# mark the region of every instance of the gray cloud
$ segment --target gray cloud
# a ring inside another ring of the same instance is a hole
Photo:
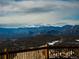
[[[59,10],[57,11],[69,11],[70,10],[71,11],[77,9],[79,9],[78,3],[73,3],[58,1],[51,2],[49,1],[50,2],[42,1],[37,1],[31,0],[33,1],[27,1],[29,2],[23,1],[25,2],[20,2],[8,3],[8,5],[0,6],[0,16],[12,15],[13,13],[13,15],[17,14],[30,13],[43,13],[48,12],[55,11]],[[8,0],[11,1],[15,1],[13,0]],[[54,0],[50,0],[52,1]]]
[[[29,10],[25,12],[30,13],[41,13],[44,12],[42,13],[46,12],[50,12],[54,10],[53,8],[31,8],[33,9],[29,9]]]
[[[14,23],[18,24],[16,23],[21,24],[26,24],[26,23],[30,24],[31,21],[33,25],[34,24],[40,23],[49,24],[54,24],[52,25],[56,24],[54,25],[58,24],[56,25],[60,24],[59,25],[67,24],[71,23],[69,24],[75,24],[77,23],[78,25],[79,20],[75,21],[75,16],[73,21],[72,17],[69,19],[70,18],[64,19],[64,16],[68,16],[68,17],[70,16],[77,15],[79,14],[78,12],[79,8],[78,4],[79,6],[79,2],[76,2],[79,0],[71,0],[73,1],[69,0],[5,0],[7,1],[3,0],[0,0],[0,24],[9,24],[7,23],[12,24],[16,24]]]

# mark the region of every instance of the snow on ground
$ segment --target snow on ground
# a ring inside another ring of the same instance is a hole
[[[77,39],[75,40],[79,42],[79,39]]]
[[[58,41],[54,41],[50,43],[47,44],[51,45],[55,45],[53,44],[60,42]]]

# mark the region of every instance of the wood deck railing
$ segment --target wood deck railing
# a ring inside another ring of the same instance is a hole
[[[65,52],[67,54],[70,56],[70,54],[73,54],[78,57],[77,58],[79,57],[79,46],[47,46],[45,47],[33,48],[21,50],[13,51],[9,51],[6,49],[5,48],[3,53],[2,51],[0,54],[0,59],[49,59],[59,57],[65,54],[63,53]],[[69,52],[70,52],[70,53],[69,54]],[[53,58],[53,56],[54,56],[54,57]],[[63,52],[63,51],[64,51],[64,52]]]

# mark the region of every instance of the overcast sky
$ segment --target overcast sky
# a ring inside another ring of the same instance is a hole
[[[30,25],[35,24],[44,24],[57,25],[61,26],[62,25],[72,24],[73,25],[79,25],[79,0],[0,0],[0,25],[9,24],[7,25],[11,25],[15,24],[13,25],[20,24],[32,24]]]

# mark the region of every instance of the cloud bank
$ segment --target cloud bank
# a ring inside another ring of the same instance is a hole
[[[75,24],[79,25],[79,8],[78,3],[79,5],[79,0],[0,0],[0,22],[1,26],[3,24],[32,24],[30,25],[35,24],[46,24],[55,25],[59,25],[59,26],[68,24],[77,25]]]

